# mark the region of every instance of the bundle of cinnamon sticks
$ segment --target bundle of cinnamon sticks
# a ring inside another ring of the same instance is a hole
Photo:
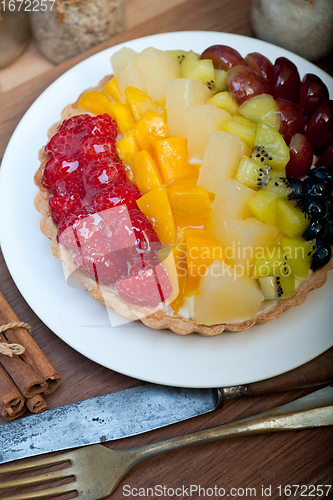
[[[50,394],[55,391],[60,382],[60,376],[49,362],[26,328],[18,327],[10,328],[0,334],[0,344],[18,344],[23,347],[24,353],[19,355],[8,356],[0,353],[0,415],[9,421],[22,416],[27,409],[34,413],[39,413],[47,409],[47,405],[42,395]],[[20,321],[0,291],[0,325],[7,325],[11,323],[19,323]]]

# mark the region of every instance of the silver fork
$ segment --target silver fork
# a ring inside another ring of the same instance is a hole
[[[327,426],[333,425],[333,386],[329,386],[282,406],[236,421],[140,447],[127,450],[115,450],[107,448],[99,444],[77,449],[74,451],[21,464],[7,465],[0,466],[0,474],[24,472],[59,464],[69,461],[70,467],[52,472],[0,482],[0,489],[23,487],[28,487],[74,476],[74,482],[41,490],[2,497],[2,500],[35,500],[49,498],[68,492],[77,491],[79,500],[97,500],[111,494],[124,476],[132,467],[144,460],[162,453],[195,444],[225,438],[255,434]]]

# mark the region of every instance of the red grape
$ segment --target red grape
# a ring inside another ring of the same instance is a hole
[[[270,93],[268,83],[252,69],[244,66],[235,66],[227,71],[227,80],[230,91],[240,105],[241,103],[255,96],[263,93],[268,94]]]
[[[296,66],[288,59],[284,57],[281,57],[276,59],[273,69],[272,94],[274,98],[280,97],[296,103],[298,103],[299,99],[300,87],[301,84],[299,74]]]
[[[297,133],[303,133],[304,129],[305,122],[305,118],[299,107],[294,103],[281,98],[276,99],[280,111],[281,125],[280,132],[288,145],[293,135]]]
[[[322,154],[328,146],[329,146],[333,139],[333,100],[326,100],[313,115],[310,120],[308,124],[306,129],[305,134],[311,145],[316,155]]]
[[[289,148],[290,152],[290,159],[286,167],[286,176],[291,177],[302,178],[307,174],[311,167],[313,158],[313,154],[311,146],[305,136],[301,133],[297,133],[297,134],[293,136],[290,142]]]
[[[304,114],[307,118],[311,118],[311,117],[323,102],[329,99],[329,93],[327,88],[323,81],[317,76],[313,74],[306,74],[303,79],[301,84],[299,105]]]
[[[269,59],[263,55],[257,52],[253,52],[248,54],[245,59],[248,66],[254,70],[267,81],[268,84],[271,85],[273,70],[273,65]]]
[[[246,65],[245,61],[238,51],[228,46],[222,45],[215,45],[211,46],[204,51],[201,56],[201,59],[211,59],[213,62],[215,68],[218,69],[227,70],[233,66],[238,65]]]
[[[333,169],[333,141],[317,160],[316,162],[316,166],[325,166],[329,167]]]

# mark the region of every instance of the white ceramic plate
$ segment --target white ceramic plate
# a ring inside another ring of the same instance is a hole
[[[194,334],[182,338],[169,331],[154,331],[137,322],[111,327],[106,310],[100,303],[92,299],[85,290],[71,287],[66,284],[61,264],[51,256],[48,241],[39,230],[40,214],[34,209],[33,200],[37,190],[33,182],[33,176],[38,167],[38,150],[47,142],[47,129],[60,118],[61,111],[68,103],[75,102],[82,90],[97,84],[103,76],[111,73],[110,56],[124,45],[140,51],[149,46],[161,49],[192,49],[199,53],[212,44],[226,44],[238,50],[243,56],[252,51],[262,52],[273,61],[280,56],[286,56],[297,64],[301,77],[306,73],[315,73],[324,81],[333,96],[333,79],[309,62],[283,49],[258,40],[231,34],[208,32],[184,32],[156,35],[135,40],[103,51],[78,64],[58,79],[37,99],[24,116],[12,136],[2,163],[0,181],[0,225],[1,245],[10,272],[24,298],[45,324],[69,345],[84,355],[102,365],[124,374],[147,381],[168,385],[188,387],[219,387],[253,382],[277,375],[292,369],[312,359],[333,345],[332,331],[333,317],[332,299],[333,289],[333,272],[324,287],[309,294],[305,304],[286,312],[276,320],[239,333],[224,333],[210,339]]]

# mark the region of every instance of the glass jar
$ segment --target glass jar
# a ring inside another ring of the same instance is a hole
[[[274,44],[278,45],[298,54],[307,59],[313,61],[318,60],[328,55],[333,49],[333,0],[253,0],[251,16],[252,24],[255,33],[257,37]]]
[[[9,0],[2,0],[0,3],[0,68],[9,64],[22,54],[27,45],[30,35],[28,14],[23,10],[18,11],[16,8],[16,4],[10,3]]]
[[[40,52],[52,62],[58,64],[124,31],[125,27],[125,0],[72,0],[68,1],[60,0],[56,2],[52,0],[46,0],[47,10],[31,12],[30,16],[32,31]]]

